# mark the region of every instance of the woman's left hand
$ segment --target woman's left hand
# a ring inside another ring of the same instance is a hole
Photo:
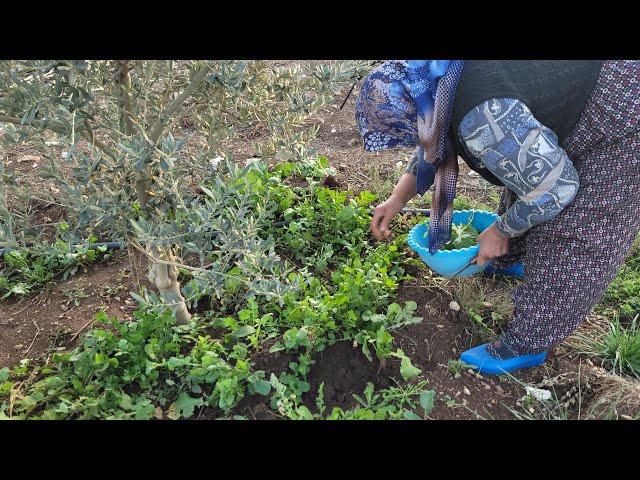
[[[475,263],[482,266],[487,262],[495,258],[499,257],[508,253],[508,242],[509,238],[500,233],[494,225],[492,225],[483,231],[478,237],[478,241],[480,248],[478,256]]]

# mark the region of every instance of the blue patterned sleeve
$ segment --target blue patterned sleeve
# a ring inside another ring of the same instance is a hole
[[[474,157],[509,189],[518,195],[518,200],[496,221],[496,228],[505,235],[511,237],[520,236],[532,227],[555,217],[574,199],[579,187],[578,175],[566,152],[558,144],[555,133],[540,123],[525,104],[515,99],[498,98],[489,100],[471,110],[461,122],[458,134],[462,142]]]
[[[417,175],[417,164],[419,160],[420,151],[420,147],[418,147],[415,151],[412,158],[408,163],[405,168],[404,173],[409,173],[415,175]]]

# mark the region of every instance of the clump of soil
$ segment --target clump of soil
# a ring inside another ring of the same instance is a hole
[[[356,407],[356,402],[351,394],[355,393],[361,395],[369,381],[379,389],[386,388],[391,385],[391,377],[400,378],[399,367],[391,362],[387,363],[386,368],[382,370],[377,360],[371,361],[364,355],[359,347],[354,347],[350,343],[342,341],[330,346],[315,356],[315,363],[312,367],[307,379],[311,387],[309,392],[303,394],[303,403],[313,411],[316,409],[316,400],[319,387],[323,383],[324,401],[328,411],[335,407],[346,409]]]

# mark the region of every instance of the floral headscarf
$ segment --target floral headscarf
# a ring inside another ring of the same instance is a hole
[[[365,78],[356,106],[356,118],[367,152],[405,146],[418,146],[419,160],[417,166],[417,191],[421,196],[435,182],[429,231],[429,251],[433,254],[450,239],[452,214],[458,170],[457,156],[448,134],[453,99],[464,61],[454,60],[392,60],[384,63]]]

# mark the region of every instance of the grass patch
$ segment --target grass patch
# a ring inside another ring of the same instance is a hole
[[[624,265],[607,289],[603,297],[599,310],[604,313],[619,312],[620,318],[630,320],[640,313],[640,236],[638,236]]]
[[[638,315],[626,328],[617,316],[613,321],[609,321],[606,327],[599,325],[585,333],[577,333],[572,340],[572,344],[577,352],[599,360],[602,365],[610,368],[612,372],[619,374],[627,373],[640,379],[640,327],[638,323]]]

